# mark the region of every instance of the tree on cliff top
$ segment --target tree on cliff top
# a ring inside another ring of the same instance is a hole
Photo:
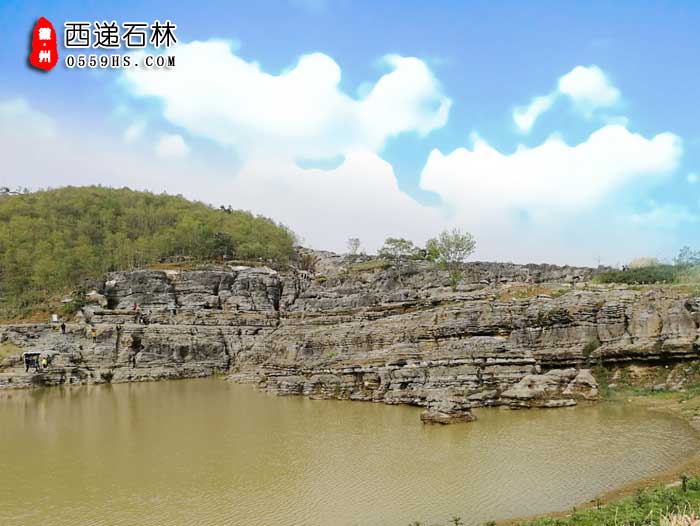
[[[294,236],[289,230],[267,218],[232,209],[218,210],[200,202],[192,202],[177,196],[99,187],[68,187],[59,189],[22,194],[0,196],[0,316],[16,315],[45,305],[50,299],[73,289],[85,278],[98,278],[108,271],[133,269],[174,257],[208,260],[234,257],[238,259],[258,259],[283,263],[293,256]]]
[[[455,288],[462,279],[461,266],[464,261],[473,253],[476,243],[472,235],[468,232],[455,228],[451,230],[445,230],[436,238],[430,239],[426,245],[427,257],[443,268],[448,270],[452,287]]]
[[[418,257],[420,250],[416,247],[412,241],[401,238],[388,237],[385,241],[383,246],[378,253],[379,257],[391,262],[394,264],[398,273],[399,283],[403,274],[412,271],[412,260]]]
[[[418,249],[412,241],[401,238],[396,238],[388,237],[385,241],[383,246],[378,253],[379,257],[392,261],[400,261],[409,259],[415,257],[418,252]]]

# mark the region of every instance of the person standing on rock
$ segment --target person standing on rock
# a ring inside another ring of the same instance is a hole
[[[61,326],[61,331],[64,336],[66,333],[66,325],[64,321],[62,321]]]
[[[93,343],[96,343],[97,337],[97,332],[95,327],[92,327],[91,333],[93,341]]]

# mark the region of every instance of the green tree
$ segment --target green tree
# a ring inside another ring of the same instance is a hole
[[[402,261],[416,256],[418,250],[412,241],[401,238],[394,238],[390,237],[385,240],[383,247],[380,250],[378,254],[381,258],[391,261]]]
[[[439,236],[428,241],[426,245],[427,257],[433,261],[442,268],[448,270],[451,284],[453,288],[456,288],[462,278],[462,274],[461,267],[464,262],[474,251],[476,243],[472,235],[468,232],[455,228],[451,230],[444,230]]]
[[[379,257],[391,262],[397,270],[399,281],[401,281],[401,276],[413,270],[412,262],[418,256],[419,250],[412,241],[401,238],[396,238],[388,237],[383,246],[378,253]]]

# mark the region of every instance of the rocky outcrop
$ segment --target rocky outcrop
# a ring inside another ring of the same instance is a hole
[[[267,268],[235,267],[194,271],[150,270],[112,273],[88,298],[91,304],[84,309],[84,320],[69,324],[65,336],[52,325],[0,325],[0,340],[21,349],[56,353],[49,369],[28,375],[15,358],[6,358],[0,371],[0,388],[69,383],[134,381],[227,373],[234,381],[248,381],[277,394],[417,405],[426,408],[421,417],[426,422],[444,423],[473,420],[472,408],[501,405],[512,407],[560,407],[598,398],[598,386],[590,369],[603,366],[616,370],[644,367],[663,371],[670,379],[700,354],[700,298],[668,290],[641,290],[591,285],[594,269],[533,265],[474,263],[464,266],[464,281],[453,291],[446,274],[421,261],[397,270],[369,258],[349,258],[321,252],[314,273],[295,271],[279,273]],[[88,322],[94,324],[98,334],[94,342]]]
[[[563,370],[555,369],[543,374],[531,374],[526,376],[502,393],[502,398],[507,401],[508,405],[513,408],[522,407],[539,407],[546,408],[576,405],[577,400],[595,400],[598,396],[598,385],[590,370],[571,368]]]

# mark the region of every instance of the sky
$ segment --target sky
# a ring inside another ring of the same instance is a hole
[[[617,266],[644,255],[669,261],[685,244],[700,250],[700,107],[699,103],[700,3],[689,1],[567,1],[404,1],[315,0],[175,2],[47,2],[3,0],[0,6],[0,185],[33,189],[92,184],[165,192],[263,214],[292,228],[305,246],[343,252],[348,238],[358,237],[367,252],[375,252],[387,237],[405,237],[420,245],[447,227],[472,231],[478,244],[473,259]],[[64,21],[173,22],[178,43],[168,48],[138,50],[68,49],[63,46]],[[68,69],[64,57],[81,53],[175,56],[174,68]],[[58,34],[59,64],[47,73],[28,66],[32,28],[41,16],[51,20]]]

